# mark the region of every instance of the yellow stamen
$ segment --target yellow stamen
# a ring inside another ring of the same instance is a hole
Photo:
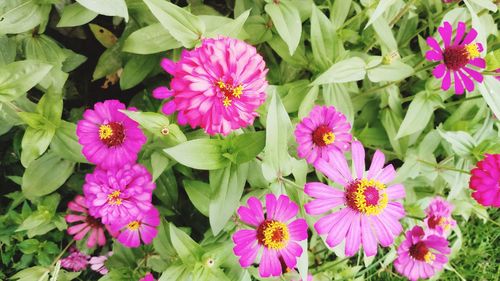
[[[239,98],[240,98],[241,94],[242,94],[243,88],[240,84],[239,86],[238,86],[235,88],[234,88],[232,93],[234,97]]]
[[[132,231],[134,231],[138,229],[139,229],[140,225],[140,222],[138,221],[133,221],[127,224],[127,228]]]
[[[323,140],[326,145],[332,144],[335,140],[335,134],[334,136],[333,132],[328,132],[323,135]]]
[[[263,232],[263,244],[269,248],[278,250],[283,249],[287,245],[289,238],[289,231],[287,225],[281,222],[273,221],[268,224]]]
[[[113,130],[112,130],[111,126],[107,125],[101,125],[99,128],[99,138],[102,140],[110,138],[113,134]]]
[[[425,262],[429,264],[432,264],[433,262],[436,258],[436,256],[432,253],[430,251],[426,253],[424,257]]]
[[[122,203],[122,199],[120,198],[119,197],[121,193],[120,191],[116,190],[109,194],[108,195],[108,203],[111,205],[121,205]]]
[[[385,192],[385,188],[386,188],[384,184],[378,181],[373,179],[369,180],[362,178],[359,183],[356,192],[354,193],[355,203],[358,210],[368,215],[378,215],[384,210],[388,203],[388,197]],[[368,205],[364,193],[368,187],[372,187],[376,188],[379,192],[379,199],[377,205]]]
[[[232,101],[233,100],[228,99],[230,98],[226,96],[223,101],[223,105],[226,107],[230,106]]]
[[[225,83],[220,80],[217,82],[217,83],[220,89],[224,89],[226,87]]]
[[[469,60],[480,57],[480,53],[477,44],[473,43],[465,46],[466,50],[468,54],[468,58]]]
[[[446,218],[443,217],[439,219],[438,225],[439,225],[444,228],[445,232],[446,231],[450,229],[450,224]]]

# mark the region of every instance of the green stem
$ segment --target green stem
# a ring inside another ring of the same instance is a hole
[[[392,82],[388,83],[384,85],[379,86],[371,88],[365,91],[362,92],[365,94],[370,94],[378,91],[389,87],[397,83],[395,82]]]
[[[303,190],[303,186],[301,186],[294,182],[286,178],[282,178],[279,180],[283,180],[282,181],[287,183],[299,189],[299,190]]]
[[[347,260],[349,260],[349,257],[347,257],[330,264],[324,264],[318,267],[316,267],[316,272],[323,272],[344,262]]]
[[[497,222],[488,217],[487,217],[480,213],[474,210],[474,213],[479,216],[498,226],[500,226],[500,223]]]
[[[475,96],[469,97],[455,101],[444,103],[445,107],[451,106],[462,103],[468,101],[480,98],[482,98],[482,96],[481,95],[477,95]]]
[[[452,167],[444,166],[427,161],[419,159],[417,161],[428,165],[434,167],[439,170],[446,170],[460,172],[458,173],[470,174],[470,172],[468,171],[463,170]]]
[[[410,0],[410,1],[406,3],[406,4],[397,15],[393,18],[389,24],[389,27],[392,27],[403,15],[407,13],[411,6],[417,0]]]
[[[70,242],[53,261],[51,265],[50,264],[50,268],[53,268],[57,262],[66,252],[75,241],[73,238]]]

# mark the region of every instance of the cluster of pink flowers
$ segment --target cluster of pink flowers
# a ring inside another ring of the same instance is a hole
[[[500,208],[500,154],[487,154],[485,158],[477,163],[477,167],[472,170],[469,186],[474,191],[471,196],[480,204],[487,207],[491,207]]]
[[[441,197],[436,197],[425,210],[426,214],[423,227],[419,226],[415,226],[410,230],[406,232],[405,239],[399,246],[397,250],[398,256],[394,264],[395,269],[402,275],[406,276],[410,281],[416,281],[421,278],[429,278],[435,275],[436,272],[441,270],[448,260],[447,256],[450,252],[447,239],[450,232],[456,225],[456,223],[451,216],[453,206]]]

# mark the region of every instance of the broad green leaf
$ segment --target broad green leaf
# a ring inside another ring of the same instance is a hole
[[[316,64],[320,65],[322,70],[326,69],[333,64],[334,60],[335,61],[333,48],[335,43],[334,40],[335,34],[333,25],[327,17],[313,4],[311,19],[311,44],[313,56]],[[337,1],[334,3],[340,2],[344,2],[342,1]]]
[[[381,113],[381,122],[387,134],[390,143],[396,153],[401,156],[405,153],[407,147],[408,139],[404,138],[396,139],[397,132],[400,127],[403,120],[397,113],[389,108],[384,108]]]
[[[100,56],[97,64],[93,74],[93,80],[97,80],[106,76],[114,73],[122,67],[122,57],[123,55],[120,50],[121,46],[117,43],[107,50]]]
[[[75,0],[84,7],[99,14],[109,16],[118,16],[123,18],[128,21],[129,16],[125,0],[108,0],[104,1],[98,0]]]
[[[120,87],[124,90],[129,89],[141,83],[154,68],[158,63],[158,57],[153,55],[135,55],[126,63],[120,78]]]
[[[5,36],[0,36],[0,50],[2,50],[0,53],[0,66],[3,66],[13,62],[15,60],[16,54],[16,43],[14,39],[4,35]]]
[[[388,23],[383,17],[379,17],[374,23],[373,21],[373,27],[378,37],[380,42],[383,47],[387,48],[388,51],[394,51],[398,49],[397,43],[396,40]]]
[[[174,4],[160,0],[144,0],[144,1],[150,10],[163,26],[177,41],[181,42],[184,47],[189,48],[194,47],[201,38],[205,30],[205,26],[201,20],[184,9],[181,8]]]
[[[265,9],[266,13],[271,17],[273,24],[281,38],[285,41],[288,46],[289,51],[290,55],[293,55],[299,44],[302,32],[302,26],[299,12],[296,6],[287,0],[282,0],[278,3],[274,2],[266,4]]]
[[[134,32],[126,39],[123,47],[123,51],[126,52],[140,54],[149,54],[163,52],[169,50],[178,48],[183,45],[178,41],[159,23],[156,23],[140,29]],[[149,42],[146,44],[143,42]]]
[[[380,0],[380,1],[375,10],[371,15],[369,20],[365,27],[365,29],[368,27],[378,19],[388,8],[396,2],[396,0]]]
[[[307,238],[306,240],[300,241],[299,244],[300,245],[302,249],[302,253],[300,257],[298,257],[297,262],[297,268],[299,271],[302,280],[308,280],[308,269],[309,265],[308,252],[308,245]]]
[[[28,199],[32,199],[49,194],[58,189],[69,177],[73,172],[75,163],[73,162],[62,159],[54,153],[48,152],[41,157],[30,164],[26,170],[23,176],[22,189],[23,193]]]
[[[177,185],[176,178],[171,168],[159,176],[156,180],[156,188],[154,191],[154,195],[161,201],[163,205],[170,209],[177,203],[178,199],[178,189]]]
[[[20,271],[11,277],[11,278],[16,280],[19,281],[44,281],[48,280],[50,270],[47,268],[40,266],[36,266],[28,268],[27,268]]]
[[[263,149],[265,145],[265,134],[264,130],[259,132],[252,132],[239,135],[235,137],[231,140],[231,152],[236,164],[241,164],[249,161],[255,158]]]
[[[74,162],[83,163],[88,163],[82,153],[82,146],[78,142],[78,138],[76,135],[76,125],[70,122],[62,121],[60,127],[56,128],[55,134],[50,145],[51,151],[63,159],[69,160]]]
[[[69,5],[65,6],[60,19],[56,27],[70,27],[83,25],[89,22],[99,15],[95,12],[87,9],[78,3],[74,3]]]
[[[330,16],[333,26],[334,30],[336,30],[341,27],[344,23],[348,15],[352,2],[352,0],[343,0],[341,1],[334,1],[333,5],[330,11],[331,11],[331,16]]]
[[[368,78],[373,82],[390,81],[399,81],[404,79],[412,75],[414,71],[412,67],[404,63],[399,60],[395,60],[388,64],[382,64],[382,58],[377,58],[368,64],[367,71]]]
[[[185,281],[192,280],[192,268],[193,264],[187,264],[189,265],[181,264],[177,264],[177,263],[169,266],[162,274],[158,281],[168,281],[172,280]]]
[[[204,251],[202,247],[193,240],[189,235],[182,231],[177,228],[174,224],[170,223],[170,234],[171,242],[177,253],[182,261],[185,265],[191,265],[196,262],[199,262]]]
[[[441,129],[437,129],[442,138],[448,142],[451,146],[453,152],[462,157],[466,157],[471,155],[473,149],[477,144],[475,140],[473,139],[471,135],[466,132],[458,131],[454,132],[450,131],[445,131]]]
[[[0,102],[8,102],[16,99],[25,93],[40,82],[49,72],[52,67],[51,65],[35,61],[27,60],[22,61],[16,61],[0,68]]]
[[[341,83],[361,80],[364,79],[366,72],[365,67],[365,63],[362,59],[357,57],[354,57],[338,62],[330,67],[329,69],[324,72],[312,82],[312,85],[317,85],[333,83]]]
[[[195,169],[208,170],[214,170],[224,168],[230,164],[230,160],[224,157],[223,156],[222,147],[223,141],[214,139],[197,139],[182,143],[176,146],[164,150],[168,155],[181,164]]]
[[[302,119],[307,116],[314,106],[319,92],[319,86],[313,86],[307,93],[305,97],[299,107],[298,114],[299,119]]]
[[[500,81],[499,81],[493,77],[489,76],[484,76],[484,82],[476,84],[481,94],[488,105],[496,117],[500,119],[500,97],[499,93],[500,85]]]
[[[183,180],[185,190],[190,200],[196,208],[201,213],[207,217],[209,216],[209,207],[210,199],[209,194],[211,193],[211,189],[209,184],[199,181],[187,180]]]
[[[61,122],[61,118],[63,109],[63,104],[62,95],[49,91],[42,96],[37,106],[36,111],[37,112],[46,118],[48,122],[55,127],[58,127]]]
[[[151,166],[153,181],[155,181],[165,170],[170,162],[168,157],[163,152],[159,150],[155,150],[151,155]]]
[[[243,193],[244,186],[246,182],[249,165],[247,164],[242,164],[240,165],[231,165],[223,169],[215,170],[210,171],[209,177],[210,179],[210,185],[212,192],[209,207],[209,219],[212,232],[215,236],[220,233],[239,205],[240,200]]]
[[[323,95],[326,105],[331,105],[335,107],[339,111],[343,113],[351,124],[354,122],[355,113],[351,98],[346,86],[343,84],[328,84],[322,86],[323,90]]]
[[[170,233],[170,228],[169,223],[162,219],[160,224],[158,227],[158,235],[154,238],[153,243],[154,248],[163,259],[169,260],[175,257],[176,253],[171,242]]]
[[[29,167],[32,162],[46,151],[52,140],[55,133],[55,128],[45,128],[39,129],[28,127],[26,130],[21,143],[22,152],[21,155],[21,162],[24,167]]]
[[[210,37],[217,38],[222,35],[227,37],[243,39],[240,35],[243,29],[243,25],[244,25],[250,13],[249,9],[243,13],[237,18],[233,20],[225,17],[213,16],[200,16],[200,18],[204,23],[206,27],[206,31],[205,36]]]
[[[487,9],[495,13],[497,12],[498,8],[495,4],[494,1],[488,0],[470,0],[470,2],[471,2]]]
[[[116,43],[118,39],[117,38],[112,32],[105,28],[96,24],[89,24],[89,27],[91,31],[94,35],[97,40],[102,45],[106,48],[109,48],[116,44]]]
[[[33,0],[3,0],[0,6],[0,34],[15,34],[24,32],[29,30],[35,27],[40,24],[43,19],[43,15],[42,11],[41,6],[37,5],[37,2]]]
[[[121,112],[125,114],[132,119],[141,125],[141,127],[154,134],[160,136],[163,129],[170,124],[168,117],[161,113],[146,112],[136,111],[122,110]]]
[[[426,92],[419,92],[412,101],[405,116],[400,128],[399,129],[396,138],[400,138],[406,136],[422,131],[429,122],[436,107],[440,105],[440,103],[435,101],[428,98]]]

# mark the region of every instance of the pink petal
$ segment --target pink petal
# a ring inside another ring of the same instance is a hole
[[[482,58],[475,58],[471,60],[470,59],[469,63],[479,68],[485,68],[486,66],[486,61]]]
[[[387,184],[393,180],[395,179],[396,173],[392,164],[389,164],[389,165],[382,169],[378,175],[375,178],[381,182],[385,184]]]
[[[339,244],[346,236],[346,234],[355,216],[359,215],[357,214],[348,208],[345,208],[345,216],[339,219],[337,223],[333,225],[328,235],[326,240],[327,244],[331,247],[333,247]]]
[[[446,91],[450,88],[451,82],[451,72],[448,70],[447,70],[443,79],[441,89],[442,87],[442,90]]]
[[[362,178],[365,170],[365,151],[362,145],[359,141],[354,141],[351,146],[352,152],[352,158],[353,164],[355,168],[356,175],[358,179]]]
[[[472,92],[474,89],[474,83],[465,73],[460,70],[457,71],[460,77],[464,84],[467,91]]]
[[[455,41],[454,39],[453,45],[459,45],[461,40],[462,40],[464,34],[466,29],[466,24],[463,22],[459,22],[456,30]]]
[[[335,188],[329,186],[325,184],[318,182],[311,182],[305,184],[304,191],[307,194],[312,197],[319,198],[327,199],[336,198],[344,198],[344,192]]]
[[[440,63],[442,64],[437,65],[434,69],[432,73],[433,73],[434,77],[439,79],[440,78],[445,74],[446,70],[446,65],[444,63]]]
[[[436,39],[432,37],[428,37],[426,40],[427,44],[435,51],[439,53],[443,52],[442,51],[440,46]]]
[[[281,265],[277,256],[277,252],[272,250],[268,250],[268,249],[264,247],[264,248],[259,268],[259,273],[261,277],[264,277],[277,276],[281,275]]]
[[[355,216],[348,231],[346,239],[345,252],[346,256],[352,256],[358,252],[360,246],[361,240],[360,223],[361,225],[360,218],[362,216]]]
[[[438,32],[439,32],[443,40],[445,47],[448,47],[450,44],[452,33],[452,27],[450,23],[445,21],[443,26],[438,28]]]
[[[377,245],[376,236],[373,232],[370,221],[370,218],[366,216],[360,216],[361,218],[361,239],[364,251],[366,256],[371,256],[376,255],[377,251]]]
[[[439,61],[443,59],[443,58],[442,54],[436,51],[430,50],[426,52],[425,56],[427,60],[432,61]]]
[[[466,67],[464,67],[463,70],[468,74],[475,80],[480,83],[482,82],[484,78],[482,74],[479,72],[470,68]]]
[[[330,164],[330,162],[326,162],[325,160],[321,159],[320,159],[316,162],[315,167],[316,169],[324,174],[331,180],[342,185],[347,185],[348,181],[339,173],[335,167]]]
[[[303,219],[298,219],[287,225],[292,240],[299,241],[306,239],[307,239],[308,236],[307,231],[308,227],[306,221]]]
[[[453,74],[455,86],[455,94],[460,95],[462,95],[464,92],[464,88],[462,82],[457,73],[457,71],[454,71]]]
[[[316,199],[304,205],[304,207],[307,213],[311,215],[316,215],[324,213],[333,209],[343,204],[344,204],[345,200],[344,198],[332,198],[330,199]]]
[[[389,200],[394,200],[404,198],[406,195],[404,186],[401,184],[396,184],[387,188],[386,191]]]
[[[369,170],[367,174],[367,178],[372,178],[379,173],[379,172],[383,167],[385,161],[385,157],[383,153],[381,151],[377,150],[376,150],[373,157]]]
[[[176,74],[175,73],[175,66],[176,64],[172,61],[168,59],[164,58],[163,60],[162,58],[161,64],[160,62],[162,68],[168,73],[172,75]]]
[[[464,39],[462,43],[460,44],[463,45],[470,44],[476,38],[478,33],[477,32],[474,28],[471,28],[471,29]]]

